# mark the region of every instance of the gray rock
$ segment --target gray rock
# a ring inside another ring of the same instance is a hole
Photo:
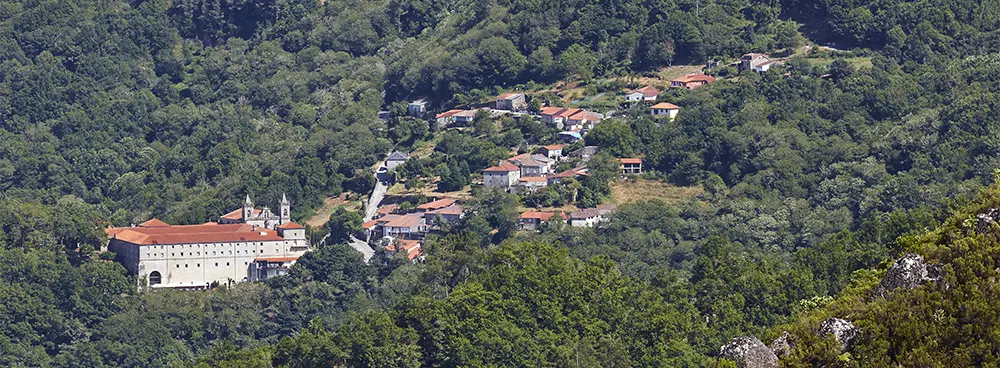
[[[1000,220],[1000,209],[996,208],[991,208],[976,216],[978,221],[977,222],[975,230],[977,234],[984,234],[988,232],[992,229],[992,225],[997,223],[998,220]]]
[[[735,337],[720,349],[720,357],[734,361],[739,368],[779,368],[778,359],[774,352],[755,337],[751,336]]]
[[[943,272],[940,265],[929,265],[924,263],[924,259],[919,255],[915,254],[907,254],[895,261],[883,278],[880,283],[873,291],[872,298],[881,297],[886,298],[889,293],[895,289],[900,288],[907,290],[914,289],[925,283],[932,282],[939,283],[943,278]]]
[[[794,341],[790,340],[790,334],[785,330],[782,335],[773,341],[769,346],[769,347],[774,353],[778,358],[791,354],[791,352],[795,347]]]
[[[853,345],[858,335],[858,329],[850,322],[846,320],[838,318],[830,318],[823,322],[820,328],[819,333],[820,337],[823,337],[828,334],[832,334],[841,347],[841,351],[849,350]]]

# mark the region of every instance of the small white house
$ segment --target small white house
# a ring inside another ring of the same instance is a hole
[[[408,105],[407,111],[407,115],[418,118],[422,118],[427,111],[427,106],[428,102],[424,99],[419,99],[412,102]]]
[[[681,107],[667,102],[663,102],[654,105],[650,108],[651,114],[656,117],[666,117],[671,120],[675,119]]]
[[[388,171],[392,171],[397,167],[405,162],[408,158],[408,156],[398,151],[394,151],[387,157],[385,161],[385,165]]]

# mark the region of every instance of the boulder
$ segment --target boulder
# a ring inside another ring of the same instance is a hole
[[[924,263],[924,259],[919,255],[915,254],[907,254],[895,261],[883,278],[880,283],[873,291],[872,298],[881,297],[886,298],[889,293],[895,289],[900,288],[907,290],[914,289],[925,283],[932,282],[941,282],[943,272],[940,265],[929,265]]]
[[[791,351],[795,348],[795,344],[790,338],[790,334],[786,331],[784,331],[783,334],[773,341],[769,346],[769,347],[774,353],[778,358],[791,354]]]
[[[1000,209],[996,208],[991,208],[977,215],[977,221],[975,230],[977,234],[984,234],[990,231],[992,225],[997,223],[998,220],[1000,220]]]
[[[720,357],[734,361],[739,368],[779,368],[778,359],[774,352],[755,337],[751,336],[735,337],[720,349]]]
[[[832,334],[841,347],[841,351],[845,351],[850,349],[858,335],[858,329],[850,322],[846,320],[838,318],[830,318],[823,322],[818,333],[821,338],[828,334]]]

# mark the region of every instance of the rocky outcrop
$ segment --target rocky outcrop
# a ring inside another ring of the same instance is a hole
[[[942,270],[940,265],[929,265],[925,263],[922,256],[915,254],[907,254],[894,262],[883,278],[880,283],[873,291],[872,297],[887,297],[890,292],[898,288],[902,288],[906,290],[914,289],[925,283],[932,282],[936,283],[942,281]]]
[[[795,347],[794,342],[790,338],[790,334],[786,331],[771,343],[769,347],[776,356],[780,358],[789,355]]]
[[[830,318],[823,322],[819,330],[819,335],[821,338],[829,334],[833,335],[836,340],[840,345],[842,351],[849,350],[853,345],[858,335],[858,329],[850,322],[846,320],[838,318]]]
[[[991,208],[981,213],[976,216],[978,220],[976,224],[975,230],[977,234],[984,234],[988,232],[992,229],[992,225],[997,223],[998,220],[1000,220],[1000,209],[996,208]]]
[[[720,349],[720,357],[734,361],[739,368],[776,368],[779,366],[777,357],[774,352],[755,337],[751,336],[735,337]]]

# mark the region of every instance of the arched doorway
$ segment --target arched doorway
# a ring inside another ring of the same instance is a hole
[[[162,280],[161,279],[161,275],[158,271],[154,271],[149,274],[149,285],[151,286],[160,284]]]

